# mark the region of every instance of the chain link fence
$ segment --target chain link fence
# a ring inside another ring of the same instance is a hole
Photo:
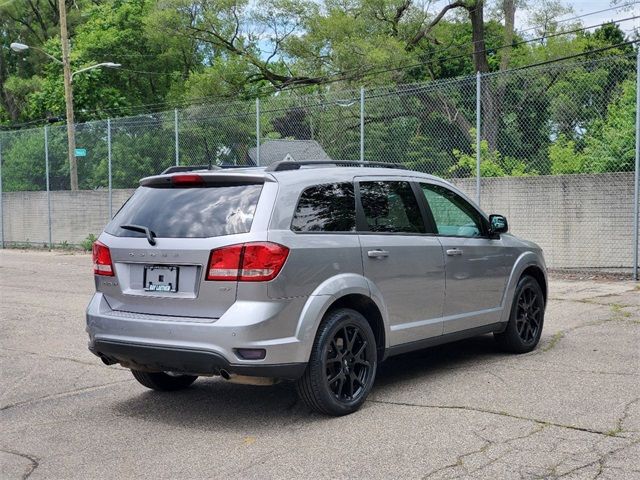
[[[449,179],[489,212],[507,215],[513,233],[541,244],[551,270],[585,275],[604,274],[631,276],[637,263],[637,194],[636,190],[638,58],[634,55],[597,58],[579,62],[560,62],[502,72],[416,84],[356,90],[332,90],[313,95],[299,95],[294,90],[256,101],[195,105],[184,109],[80,124],[76,125],[76,145],[87,152],[77,158],[80,190],[71,193],[65,125],[0,133],[1,238],[3,246],[38,245],[79,245],[95,236],[130,195],[141,177],[156,174],[173,165],[267,165],[276,161],[326,159],[385,161]]]

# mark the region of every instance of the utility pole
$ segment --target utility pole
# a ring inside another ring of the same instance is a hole
[[[68,155],[70,171],[70,182],[72,191],[78,190],[78,181],[77,162],[75,154],[75,130],[73,106],[73,97],[72,82],[69,53],[69,44],[67,26],[66,9],[65,0],[58,0],[59,12],[63,67],[66,110],[67,133],[68,141]]]

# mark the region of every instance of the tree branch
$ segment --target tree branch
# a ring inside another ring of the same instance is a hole
[[[407,44],[407,50],[410,50],[416,46],[421,40],[427,36],[430,32],[442,19],[449,10],[457,8],[468,8],[465,2],[461,0],[458,0],[443,7],[439,13],[423,28],[419,30]]]

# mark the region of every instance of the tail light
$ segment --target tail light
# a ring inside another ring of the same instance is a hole
[[[114,274],[110,252],[108,247],[99,241],[93,243],[92,251],[94,270],[94,275],[113,276]]]
[[[278,275],[287,258],[289,251],[287,247],[271,242],[253,242],[249,243],[228,246],[213,250],[210,255],[209,265],[206,279],[216,281],[251,281],[255,282],[272,280]]]
[[[242,255],[243,245],[234,245],[213,250],[210,255],[209,266],[207,276],[207,280],[229,281],[236,281],[239,275],[240,263]]]

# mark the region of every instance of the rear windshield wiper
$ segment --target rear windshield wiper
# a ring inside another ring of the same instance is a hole
[[[156,234],[147,227],[145,226],[129,224],[121,225],[120,224],[120,228],[145,234],[148,241],[150,245],[156,245],[156,241],[155,238]]]

